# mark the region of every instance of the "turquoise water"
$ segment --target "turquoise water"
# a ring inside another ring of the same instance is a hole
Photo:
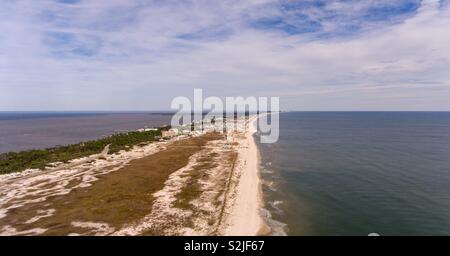
[[[450,112],[290,112],[280,114],[280,140],[274,144],[260,144],[262,163],[263,190],[267,208],[272,216],[271,224],[275,227],[283,228],[288,235],[366,235],[370,233],[378,233],[382,235],[450,235]]]

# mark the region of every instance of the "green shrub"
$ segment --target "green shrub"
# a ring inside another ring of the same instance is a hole
[[[51,163],[58,162],[67,162],[74,159],[100,153],[107,145],[110,145],[109,153],[111,154],[119,152],[121,150],[129,150],[134,146],[146,142],[150,142],[155,140],[155,136],[161,136],[161,128],[156,131],[150,131],[140,132],[136,131],[124,133],[119,133],[108,136],[101,139],[63,146],[59,146],[51,148],[39,150],[31,150],[19,152],[13,152],[0,154],[0,174],[22,171],[26,169],[43,169]]]

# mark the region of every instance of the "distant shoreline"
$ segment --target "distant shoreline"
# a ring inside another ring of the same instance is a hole
[[[38,150],[50,148],[58,146],[65,146],[100,139],[113,134],[136,131],[141,128],[152,127],[158,127],[169,124],[171,117],[168,115],[150,115],[142,113],[124,114],[126,113],[106,114],[94,114],[90,113],[76,114],[56,114],[58,113],[44,114],[35,113],[27,114],[0,114],[0,153],[17,152],[32,150]]]

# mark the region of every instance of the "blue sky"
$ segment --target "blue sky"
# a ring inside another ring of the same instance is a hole
[[[193,88],[203,88],[206,95],[217,96],[279,96],[282,110],[450,110],[450,0],[369,0],[287,1],[251,0],[210,1],[80,0],[3,0],[0,4],[0,110],[167,110],[173,97],[193,95]]]

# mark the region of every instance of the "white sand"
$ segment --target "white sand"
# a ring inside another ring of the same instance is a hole
[[[108,145],[102,153],[82,158],[72,160],[67,164],[61,163],[45,170],[29,170],[8,174],[0,175],[0,219],[6,217],[9,210],[20,208],[32,203],[42,202],[46,201],[49,197],[69,194],[73,189],[91,186],[98,178],[98,176],[107,174],[121,169],[132,160],[144,157],[158,152],[166,147],[169,142],[156,142],[143,146],[136,146],[129,151],[121,151],[117,154],[107,155],[108,149]],[[40,219],[52,216],[54,211],[42,209],[44,212],[27,221],[31,223]],[[3,230],[0,226],[0,236]]]
[[[259,151],[252,135],[256,132],[256,126],[255,126],[257,118],[254,117],[249,120],[249,128],[245,133],[245,139],[240,142],[239,155],[239,165],[237,170],[240,174],[239,184],[237,186],[236,197],[227,221],[227,225],[224,234],[228,235],[249,236],[265,234],[269,233],[270,230],[259,213],[263,205],[260,176],[259,175]]]
[[[50,196],[69,194],[74,188],[89,186],[98,179],[98,175],[106,175],[111,172],[119,170],[131,160],[147,156],[155,153],[166,148],[170,142],[156,142],[142,147],[135,147],[129,151],[111,155],[107,155],[107,149],[100,154],[85,158],[73,160],[68,164],[58,164],[46,171],[30,170],[23,172],[0,176],[0,218],[5,217],[10,209],[22,207],[30,203],[43,202]],[[270,231],[261,214],[261,209],[263,205],[261,186],[259,174],[259,152],[253,136],[256,131],[255,123],[257,119],[254,115],[247,124],[248,128],[245,133],[236,135],[238,145],[232,147],[238,150],[238,157],[230,184],[230,190],[225,196],[229,199],[225,205],[225,211],[217,230],[219,235],[241,235],[246,236],[268,234]],[[93,234],[104,235],[114,232],[113,228],[109,227],[106,223],[72,222],[72,225],[85,228]],[[197,229],[186,232],[181,230],[172,234],[214,234],[213,226],[209,227],[205,218],[204,223],[199,221]],[[162,216],[173,216],[173,212],[160,210],[169,209],[172,201],[163,196],[161,200],[170,204],[159,204],[157,199],[155,206],[165,206],[149,215],[163,220]],[[18,232],[14,227],[7,226],[0,230],[0,234],[33,234],[38,235],[44,233],[47,229],[35,229]],[[43,209],[38,215],[27,221],[30,223],[52,216],[54,209]],[[141,226],[136,227],[129,228],[113,234],[133,235],[140,234]],[[173,180],[169,179],[167,189],[172,189],[168,193],[161,195],[171,195],[179,190],[179,186],[174,186]],[[205,150],[209,152],[216,150],[224,150],[223,141]],[[208,206],[212,201],[202,197],[202,203]],[[214,197],[211,189],[206,189],[204,193]],[[220,174],[212,173],[209,177],[224,177]],[[214,169],[226,170],[227,168],[219,165]],[[143,222],[137,223],[153,223],[144,218]],[[183,168],[173,175],[182,173]],[[214,182],[211,186],[219,187]],[[201,204],[196,206],[203,209]],[[4,207],[8,203],[8,208]]]

